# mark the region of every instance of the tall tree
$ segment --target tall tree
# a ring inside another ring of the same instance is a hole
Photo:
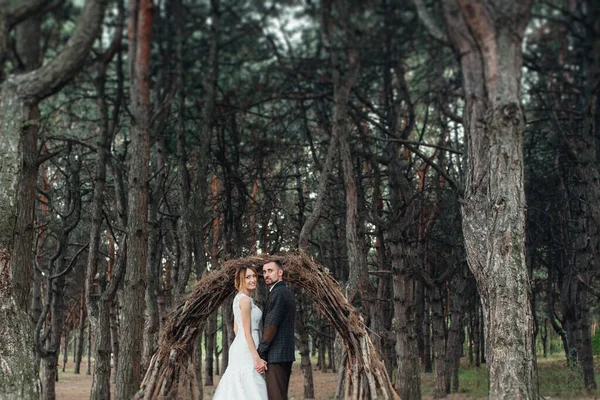
[[[2,225],[10,230],[2,233],[1,243],[11,256],[9,264],[10,280],[8,292],[0,294],[0,316],[6,329],[0,332],[3,338],[0,352],[3,364],[11,367],[0,374],[0,396],[13,397],[25,399],[37,398],[39,387],[34,367],[32,331],[27,314],[32,273],[32,256],[35,194],[38,164],[37,153],[37,133],[39,129],[39,113],[36,108],[40,102],[58,91],[73,78],[82,66],[94,41],[99,33],[107,0],[87,0],[71,38],[60,53],[49,63],[26,73],[9,75],[0,85],[0,135],[3,139],[0,148],[0,182],[1,187],[0,210],[4,219]],[[6,50],[6,39],[11,28],[50,2],[38,0],[25,2],[3,1],[1,5],[0,22],[0,60],[4,59],[3,54]]]
[[[122,97],[122,87],[123,83],[121,59],[121,42],[124,18],[124,7],[123,0],[119,0],[118,4],[119,14],[119,21],[115,35],[108,49],[98,58],[95,83],[100,134],[96,144],[96,162],[94,176],[89,247],[86,272],[85,287],[87,312],[89,320],[89,328],[93,333],[93,347],[87,350],[92,353],[95,361],[90,399],[97,400],[110,398],[111,352],[110,315],[110,309],[120,276],[109,270],[111,260],[105,267],[100,260],[100,249],[102,232],[103,212],[103,205],[105,201],[106,179],[106,173],[112,140],[114,134],[117,128],[117,124]],[[112,115],[110,117],[106,92],[107,70],[114,55],[118,53],[117,78],[117,94]]]
[[[522,38],[530,15],[532,1],[500,0],[473,1],[469,0],[444,0],[443,6],[449,39],[455,50],[461,66],[465,99],[464,126],[468,144],[468,172],[462,208],[462,220],[468,263],[475,277],[485,308],[487,357],[489,374],[489,397],[493,399],[534,399],[533,373],[534,369],[533,338],[533,323],[531,307],[531,291],[525,259],[525,208],[523,161],[523,138],[525,122],[521,101]],[[444,33],[433,23],[421,0],[414,0],[422,19],[434,36],[441,40],[446,40]]]
[[[150,139],[150,89],[151,77],[150,70],[151,40],[154,8],[153,0],[129,0],[128,38],[129,48],[130,105],[132,120],[130,132],[131,148],[128,184],[129,188],[127,212],[127,258],[123,286],[122,302],[123,320],[119,327],[120,353],[120,363],[118,367],[115,397],[119,399],[131,399],[139,388],[142,376],[141,363],[145,312],[146,270],[148,255],[148,228],[147,224],[148,206]]]

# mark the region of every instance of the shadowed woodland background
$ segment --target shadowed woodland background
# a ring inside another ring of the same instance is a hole
[[[61,353],[73,355],[76,373],[94,374],[90,399],[132,399],[158,344],[158,335],[168,313],[200,278],[229,260],[264,253],[275,254],[301,248],[334,276],[348,300],[359,310],[399,395],[404,399],[420,399],[424,372],[436,399],[461,390],[460,370],[485,365],[489,398],[535,398],[540,391],[537,360],[557,352],[581,394],[596,395],[594,356],[600,349],[598,298],[600,199],[599,146],[600,132],[600,4],[593,0],[285,0],[0,0],[0,337],[0,399],[54,399]],[[297,287],[297,342],[306,398],[314,397],[313,368],[337,371],[343,355],[331,324]],[[199,392],[226,368],[233,332],[231,306],[227,303],[207,319],[196,349]]]

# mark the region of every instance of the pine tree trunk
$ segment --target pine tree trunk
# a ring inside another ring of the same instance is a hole
[[[84,346],[84,335],[86,322],[86,310],[85,293],[82,293],[80,301],[80,309],[79,322],[77,330],[77,333],[74,338],[75,343],[74,366],[74,374],[80,374],[81,365]]]
[[[108,249],[108,261],[106,265],[100,259],[100,248],[102,237],[103,207],[105,199],[106,175],[112,140],[119,111],[123,81],[121,56],[119,47],[121,43],[121,29],[118,29],[110,47],[97,63],[97,75],[95,81],[100,133],[97,144],[97,155],[94,180],[89,247],[86,273],[86,299],[81,301],[86,305],[89,324],[89,334],[94,336],[93,346],[88,342],[88,354],[94,355],[94,367],[90,397],[94,400],[108,399],[112,396],[110,392],[111,360],[112,349],[111,342],[111,306],[114,301],[117,286],[120,281],[120,273],[115,270],[114,238],[110,235]],[[105,92],[107,66],[117,52],[118,54],[118,97],[112,113],[112,124],[109,118],[108,105]],[[80,323],[80,343],[83,348],[83,329],[85,322],[85,314],[82,308]],[[124,2],[118,1],[119,23],[124,22]],[[123,224],[124,206],[120,200],[117,200],[119,218]],[[125,256],[127,247],[125,243],[121,246],[122,255]],[[82,360],[80,352],[77,368]]]
[[[217,318],[218,310],[215,310],[208,318],[205,330],[205,344],[206,354],[205,358],[206,362],[205,365],[204,386],[213,386],[214,384],[213,378],[214,374],[214,360],[217,326]]]
[[[165,139],[163,133],[156,133],[157,137],[155,163],[153,174],[157,176],[155,187],[152,191],[148,215],[149,226],[148,239],[148,257],[146,269],[146,276],[147,284],[145,297],[146,309],[146,317],[144,329],[144,342],[142,364],[142,370],[145,371],[150,363],[151,358],[158,348],[159,311],[158,306],[159,278],[161,261],[160,232],[160,223],[158,216],[165,177]],[[160,126],[164,124],[164,121],[155,124]],[[163,130],[164,126],[159,129]]]
[[[110,302],[101,299],[93,302],[93,309],[88,307],[90,327],[90,331],[94,331],[94,336],[93,347],[87,350],[94,355],[94,367],[90,397],[91,400],[96,400],[111,399],[110,389],[111,359],[110,322]]]
[[[391,242],[390,247],[393,276],[393,285],[395,316],[396,320],[398,367],[396,390],[402,399],[413,399],[417,400],[421,399],[420,380],[420,368],[416,337],[414,313],[414,301],[413,282],[406,269],[402,247],[401,243]]]
[[[458,373],[461,354],[462,344],[464,337],[463,320],[465,299],[468,295],[465,291],[467,286],[467,282],[465,278],[461,276],[457,276],[452,280],[451,291],[452,289],[451,301],[450,322],[448,335],[445,361],[446,379],[446,393],[454,392],[457,393],[459,389]]]
[[[64,208],[69,210],[69,214],[60,219],[60,230],[54,234],[58,240],[56,252],[50,258],[48,269],[45,309],[37,323],[35,335],[37,350],[41,353],[43,370],[42,398],[46,400],[55,400],[55,384],[58,378],[58,368],[61,345],[61,340],[65,324],[66,312],[67,307],[65,297],[66,274],[69,270],[67,262],[68,250],[71,233],[79,223],[81,212],[81,185],[79,174],[81,167],[81,159],[72,154],[72,146],[68,143],[65,157],[66,161],[65,173],[66,177],[66,194],[63,199]],[[50,332],[46,340],[46,345],[42,345],[39,335],[43,325],[44,319]],[[69,264],[72,265],[85,246],[75,255]]]
[[[39,127],[39,115],[37,108],[38,103],[57,91],[72,78],[82,65],[100,28],[106,0],[87,0],[68,45],[48,64],[25,74],[15,75],[4,81],[0,89],[0,135],[3,139],[0,145],[0,220],[0,247],[8,249],[11,256],[9,264],[10,274],[10,293],[0,293],[0,319],[8,330],[0,332],[3,339],[0,345],[1,362],[10,367],[0,375],[0,398],[38,399],[40,389],[36,371],[36,362],[32,351],[33,339],[28,313],[30,298],[30,285],[33,267],[32,255],[35,199],[38,161],[37,156],[37,131]],[[3,36],[8,38],[6,22],[15,6],[30,7],[29,12],[23,14],[25,18],[45,5],[44,1],[12,2],[0,17],[0,54],[5,51]],[[8,244],[12,234],[19,238],[11,250]]]
[[[525,259],[525,201],[522,151],[525,123],[520,101],[521,89],[522,37],[530,15],[532,1],[466,1],[444,0],[444,10],[450,39],[460,57],[465,94],[464,125],[467,137],[469,170],[462,209],[463,227],[468,263],[474,275],[485,307],[486,336],[486,352],[490,379],[489,384],[489,399],[534,399],[533,375],[534,363],[532,331],[531,289]]]
[[[69,341],[71,330],[69,325],[65,324],[63,328],[63,340],[62,344],[63,348],[63,359],[61,371],[65,373],[67,362],[68,364],[68,349]]]
[[[424,366],[424,371],[429,373],[433,372],[432,357],[432,331],[431,327],[432,323],[432,317],[429,311],[431,307],[430,302],[428,300],[430,295],[428,290],[428,295],[424,299],[425,304],[423,312],[426,314],[423,320],[423,324],[421,326],[417,325],[417,328],[421,330],[423,338],[423,351],[422,362]]]
[[[230,345],[234,339],[235,335],[233,329],[233,311],[231,306],[224,308],[222,313],[223,317],[222,338],[222,367],[223,371],[225,371],[230,361],[229,358],[229,351]],[[226,301],[227,304],[231,303],[230,301]]]
[[[297,303],[296,326],[296,332],[298,336],[297,346],[301,359],[301,367],[303,374],[304,399],[314,399],[314,387],[312,369],[310,357],[310,352],[308,344],[309,342],[308,333],[305,326],[307,315],[306,311],[307,305],[304,301],[306,297],[301,295],[297,290],[296,295]]]
[[[432,331],[433,353],[435,378],[434,391],[434,398],[442,398],[446,396],[447,375],[446,372],[446,343],[445,320],[443,302],[444,297],[441,292],[442,288],[434,286],[430,292],[431,297]]]
[[[33,342],[33,330],[28,314],[17,306],[12,297],[6,297],[1,293],[0,298],[0,338],[1,336],[0,347],[1,360],[5,366],[0,377],[0,400],[39,400],[41,390],[39,378],[35,367],[36,359],[32,350]]]
[[[202,347],[202,338],[203,336],[201,331],[196,339],[195,360],[195,366],[196,370],[195,370],[197,382],[197,386],[199,390],[197,395],[199,395],[198,400],[203,400],[204,396],[203,388],[202,371],[203,352]]]
[[[148,191],[150,140],[150,63],[151,41],[154,7],[153,0],[129,0],[129,54],[131,78],[131,110],[133,118],[130,134],[131,161],[129,167],[129,173],[127,217],[127,257],[125,274],[123,284],[122,305],[123,323],[119,326],[120,360],[117,376],[115,397],[119,399],[131,399],[139,389],[143,372],[141,367],[145,305],[146,268],[148,259]]]
[[[112,352],[113,370],[113,377],[112,382],[116,385],[116,380],[119,363],[119,351],[118,324],[119,326],[117,315],[118,307],[117,302],[114,298],[110,305],[110,312],[109,319],[111,347]]]
[[[584,377],[584,384],[587,390],[592,391],[596,389],[597,385],[595,381],[594,366],[594,353],[592,345],[592,332],[590,318],[590,312],[589,295],[586,288],[579,293],[580,321],[581,342],[580,347],[580,360]],[[581,278],[585,281],[587,281],[587,275],[582,274]]]

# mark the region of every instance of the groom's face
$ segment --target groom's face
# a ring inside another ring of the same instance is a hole
[[[274,262],[270,262],[263,265],[263,276],[267,285],[271,285],[280,280],[281,280],[283,274],[283,270]]]

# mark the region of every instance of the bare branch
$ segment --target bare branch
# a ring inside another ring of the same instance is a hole
[[[50,63],[26,74],[8,76],[7,82],[17,87],[19,96],[27,102],[34,104],[55,93],[71,79],[81,67],[86,60],[89,50],[99,34],[105,10],[108,0],[87,0],[74,30],[73,34],[61,53],[56,56]]]
[[[446,34],[440,29],[427,10],[423,1],[424,0],[412,0],[415,6],[420,20],[427,29],[429,33],[432,37],[445,45],[449,45],[449,41]]]

